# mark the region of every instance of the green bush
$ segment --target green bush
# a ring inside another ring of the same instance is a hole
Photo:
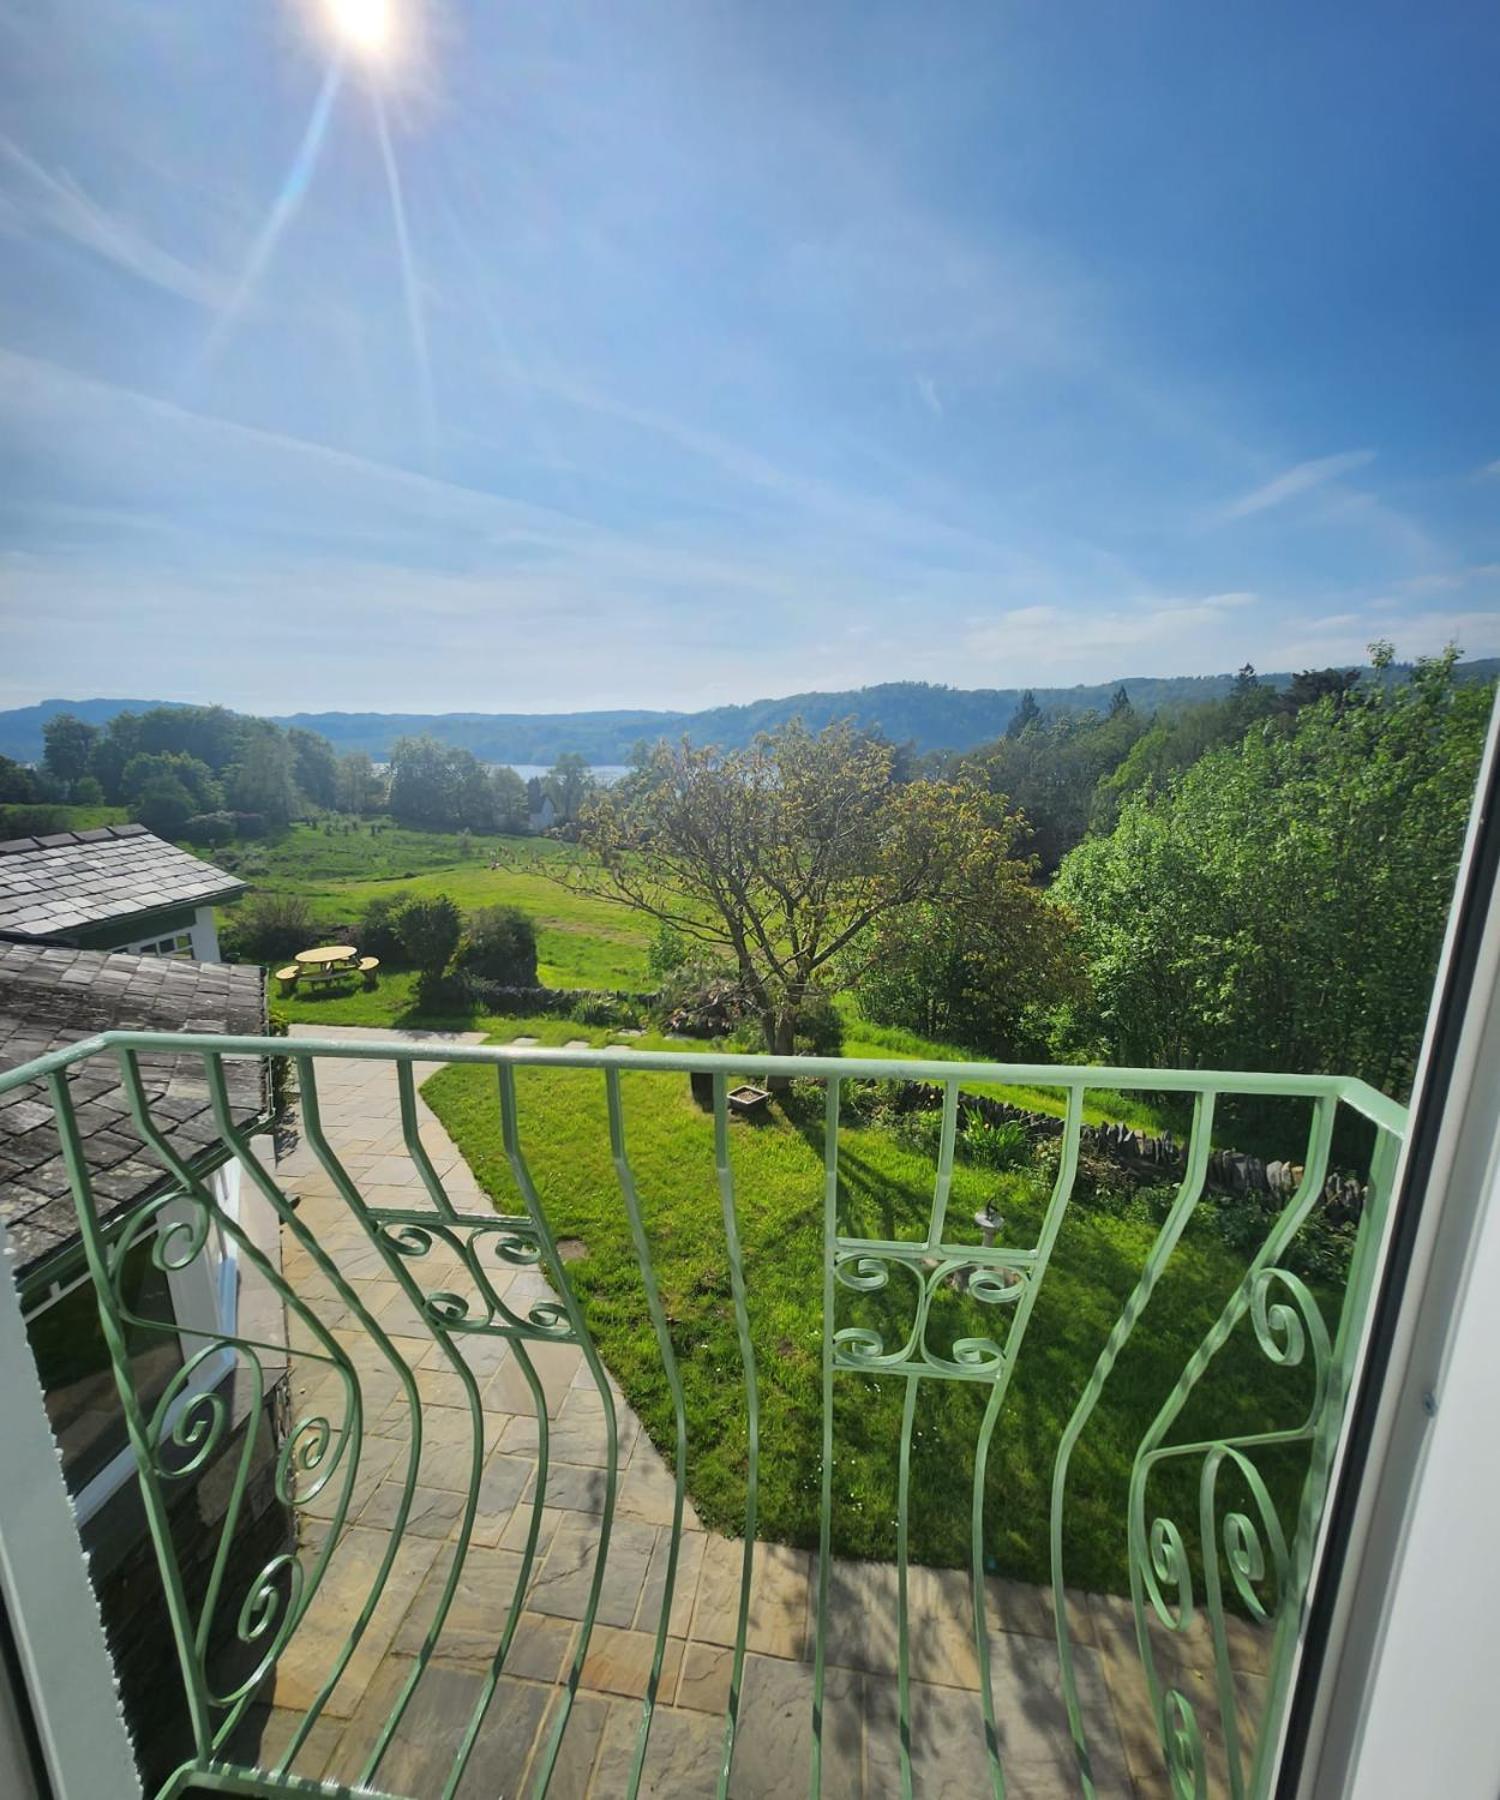
[[[1029,1136],[1020,1121],[1010,1120],[993,1123],[977,1115],[971,1115],[964,1126],[959,1141],[959,1150],[966,1160],[979,1166],[997,1170],[1007,1170],[1024,1166],[1031,1161],[1032,1154]]]
[[[844,1030],[842,1017],[829,997],[819,994],[809,999],[798,1011],[795,1029],[795,1050],[797,1054],[832,1057],[840,1056],[842,1050]]]
[[[574,1022],[587,1026],[613,1028],[634,1027],[638,1022],[638,1016],[630,1004],[613,996],[601,994],[586,996],[578,1000],[569,1015]]]
[[[678,929],[663,921],[659,926],[648,951],[648,970],[653,979],[660,982],[690,961],[692,954],[688,941]]]
[[[195,814],[186,820],[182,826],[179,835],[183,841],[213,847],[229,843],[235,835],[234,817],[224,812]]]
[[[409,898],[403,894],[378,895],[369,901],[355,930],[355,939],[362,953],[376,957],[384,963],[395,964],[403,960],[405,954],[397,926],[397,918]]]
[[[447,1015],[466,1015],[472,1012],[474,1004],[473,998],[463,978],[445,967],[422,969],[415,985],[415,1000],[420,1011]]]
[[[719,959],[698,955],[671,971],[663,980],[654,1005],[654,1016],[664,1031],[712,1039],[730,1036],[748,1016],[746,999],[733,968]]]
[[[195,812],[195,797],[180,779],[170,774],[159,774],[151,777],[143,782],[132,799],[129,807],[130,817],[161,837],[175,839]]]
[[[942,1132],[942,1112],[938,1109],[905,1112],[899,1115],[894,1124],[895,1135],[912,1149],[935,1160],[939,1154]]]
[[[302,895],[265,892],[254,894],[227,913],[220,932],[221,948],[226,960],[281,964],[317,941],[310,902]]]
[[[446,970],[458,946],[463,923],[462,915],[456,903],[445,894],[428,898],[412,898],[402,907],[395,920],[396,932],[408,960],[426,975],[437,976]]]
[[[494,906],[478,910],[469,916],[454,955],[454,968],[460,972],[497,985],[522,988],[539,986],[535,927],[527,915],[513,906]]]

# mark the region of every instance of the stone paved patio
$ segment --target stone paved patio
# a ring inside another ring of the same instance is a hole
[[[277,1167],[305,1222],[414,1369],[425,1411],[416,1500],[367,1631],[293,1768],[314,1778],[352,1780],[386,1718],[432,1623],[474,1463],[470,1414],[460,1382],[302,1142]],[[591,1577],[604,1489],[603,1406],[576,1347],[540,1345],[532,1353],[546,1393],[552,1445],[541,1540],[521,1624],[458,1796],[463,1800],[527,1793],[533,1763],[555,1720]],[[484,1425],[477,1521],[455,1604],[377,1780],[385,1792],[437,1796],[507,1616],[531,1515],[538,1437],[528,1389],[504,1341],[471,1339],[467,1357],[481,1387]],[[563,1797],[624,1793],[663,1591],[674,1486],[668,1467],[620,1402],[620,1488],[603,1598],[550,1793]],[[352,1505],[319,1595],[277,1670],[272,1704],[255,1714],[262,1760],[273,1757],[326,1677],[388,1544],[408,1460],[409,1422],[398,1380],[304,1249],[283,1233],[284,1273],[347,1347],[364,1382],[367,1433]],[[689,1506],[662,1684],[641,1793],[681,1800],[713,1793],[722,1752],[742,1545],[702,1529]],[[739,1797],[798,1795],[807,1792],[816,1557],[780,1546],[757,1546],[739,1743],[730,1792]],[[823,1790],[829,1797],[897,1794],[895,1569],[841,1561],[832,1569]],[[976,1796],[988,1792],[967,1576],[922,1568],[911,1571],[912,1761],[919,1795]],[[1078,1792],[1062,1703],[1049,1593],[996,1579],[989,1584],[993,1689],[1009,1796],[1024,1800]],[[1078,1675],[1100,1797],[1167,1795],[1127,1601],[1077,1594],[1069,1606]],[[318,1065],[325,1129],[337,1154],[374,1204],[427,1204],[401,1139],[393,1065],[351,1061]],[[1159,1667],[1216,1723],[1208,1638],[1161,1644]],[[459,1208],[488,1205],[447,1134],[420,1099],[422,1143]],[[1232,1637],[1242,1707],[1255,1719],[1263,1690],[1264,1644],[1246,1627]],[[293,1325],[295,1417],[333,1397],[323,1370],[294,1353],[311,1338]],[[326,1540],[332,1494],[315,1497],[303,1511],[303,1561]],[[511,1302],[549,1291],[534,1273],[510,1276]],[[1214,1788],[1225,1791],[1223,1742],[1208,1742]],[[382,1038],[391,1033],[320,1028],[319,1036]],[[421,1263],[428,1286],[445,1268],[438,1251]]]

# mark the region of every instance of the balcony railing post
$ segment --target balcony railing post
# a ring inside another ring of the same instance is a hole
[[[52,1794],[56,1800],[94,1800],[103,1795],[131,1800],[141,1792],[95,1595],[92,1590],[11,1273],[11,1257],[4,1222],[0,1218],[0,1366],[6,1373],[0,1387],[0,1599],[15,1646],[25,1691],[12,1692],[13,1708],[0,1707],[18,1723],[26,1713],[34,1724]],[[0,1785],[8,1772],[0,1745]],[[6,1664],[0,1661],[0,1683],[9,1679]],[[27,1788],[20,1787],[15,1800],[28,1800]],[[25,1746],[12,1746],[19,1765]]]

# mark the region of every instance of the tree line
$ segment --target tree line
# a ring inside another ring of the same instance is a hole
[[[550,820],[565,829],[576,819],[594,780],[587,764],[578,755],[563,755],[545,777],[525,781],[511,768],[488,769],[467,750],[449,748],[426,736],[399,739],[383,771],[364,752],[339,753],[317,732],[211,706],[171,706],[118,714],[107,726],[96,726],[68,713],[57,714],[43,726],[44,756],[36,769],[0,756],[0,804],[117,805],[158,834],[212,843],[283,827],[295,819],[331,812],[354,816],[389,813],[399,822],[417,829],[522,833],[550,799]]]
[[[682,991],[682,1015],[729,1023],[738,1004],[778,1054],[800,1048],[837,993],[852,991],[864,1016],[1003,1058],[1356,1074],[1397,1095],[1409,1092],[1493,696],[1493,685],[1461,681],[1456,650],[1416,664],[1407,682],[1385,681],[1394,652],[1377,644],[1371,681],[1354,670],[1310,670],[1274,690],[1244,668],[1229,695],[1164,719],[1138,716],[1123,688],[1099,713],[1054,715],[1024,704],[1001,739],[960,757],[920,757],[845,724],[813,732],[796,721],[737,751],[662,744],[642,750],[626,779],[589,797],[579,816],[580,857],[556,873],[574,889],[619,901],[657,922],[656,972]]]

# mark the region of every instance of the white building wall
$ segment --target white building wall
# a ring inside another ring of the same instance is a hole
[[[196,907],[194,922],[191,932],[193,960],[205,962],[222,962],[217,931],[215,909],[210,904]]]

